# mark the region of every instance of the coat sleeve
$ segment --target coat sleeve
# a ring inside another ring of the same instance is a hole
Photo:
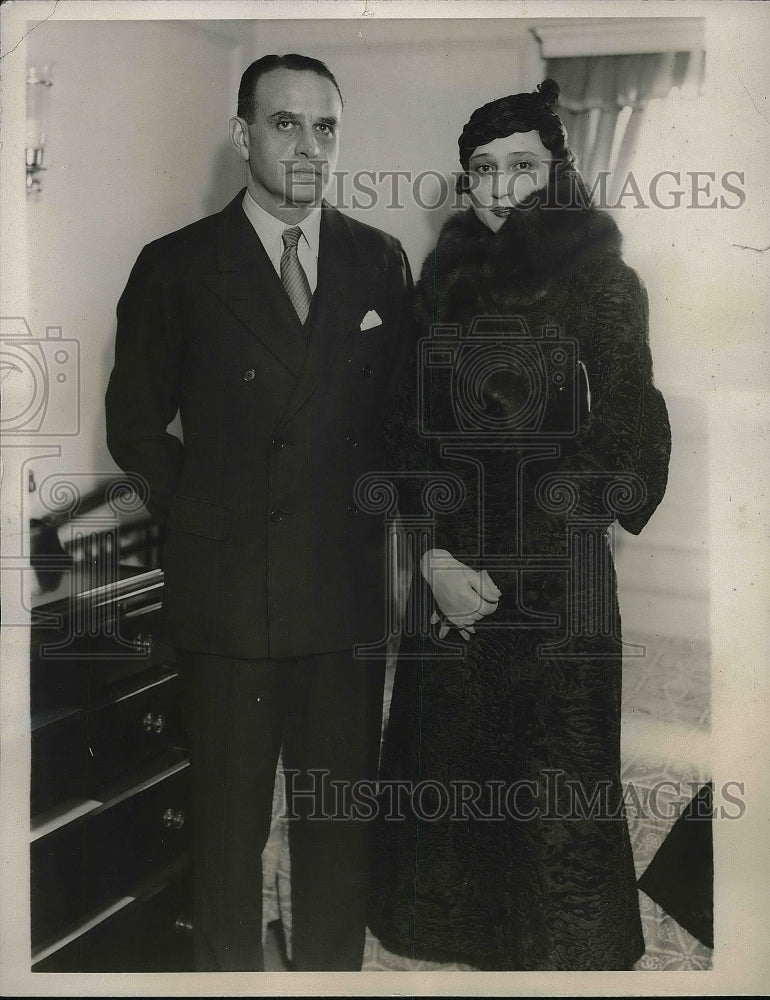
[[[568,457],[561,464],[560,473],[593,474],[597,488],[587,490],[595,509],[605,508],[610,516],[615,515],[626,530],[638,535],[661,501],[666,488],[671,445],[670,425],[665,401],[654,383],[648,331],[648,298],[642,282],[633,270],[618,260],[602,269],[600,279],[590,282],[575,324],[580,340],[587,345],[591,407]]]
[[[424,385],[421,393],[419,384],[423,375],[420,358],[421,340],[428,332],[432,318],[423,279],[418,284],[411,302],[409,333],[405,339],[407,348],[399,379],[385,411],[385,445],[389,468],[395,472],[399,511],[402,515],[425,516],[431,513],[428,489],[438,473],[443,473],[445,464],[440,457],[440,446],[437,440],[422,433],[426,415],[420,412],[420,406],[432,407],[434,400],[426,397]],[[447,543],[445,528],[447,517],[436,517],[434,544],[440,547]],[[451,525],[448,529],[448,538],[452,537]],[[418,558],[423,552],[416,552]]]
[[[148,490],[148,510],[161,525],[166,523],[170,498],[181,470],[183,450],[182,442],[166,429],[178,412],[182,352],[181,319],[170,282],[162,273],[154,254],[146,247],[139,256],[118,304],[115,360],[106,395],[106,423],[108,448],[115,461],[123,470],[141,476]]]
[[[408,258],[399,240],[392,239],[392,250],[388,265],[389,281],[388,294],[394,310],[394,334],[389,362],[389,377],[385,386],[383,417],[387,420],[394,395],[398,391],[405,367],[413,351],[417,335],[414,310],[414,285]]]
[[[403,513],[420,513],[420,497],[422,488],[415,474],[429,472],[432,466],[430,443],[419,433],[420,421],[418,409],[417,379],[418,375],[417,344],[416,340],[402,368],[400,379],[386,409],[385,424],[385,442],[389,468],[399,473],[399,507]]]

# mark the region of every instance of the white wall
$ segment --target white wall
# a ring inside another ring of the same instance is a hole
[[[650,334],[656,378],[670,405],[673,438],[670,483],[663,503],[639,538],[623,537],[618,569],[626,599],[624,622],[635,630],[649,629],[694,640],[717,634],[715,611],[735,585],[726,578],[764,570],[764,563],[739,567],[725,547],[738,552],[736,541],[766,519],[745,514],[757,501],[738,503],[737,496],[767,463],[767,434],[756,440],[756,425],[743,426],[747,413],[766,414],[768,358],[767,317],[770,259],[758,250],[767,246],[768,174],[770,140],[764,108],[769,80],[762,35],[741,20],[753,16],[748,4],[742,13],[733,8],[729,18],[706,18],[706,88],[701,100],[670,105],[632,165],[643,192],[659,170],[678,172],[687,193],[692,170],[713,172],[710,192],[695,198],[686,193],[679,208],[670,210],[627,208],[616,215],[626,234],[626,257],[644,279],[650,297]],[[720,206],[721,178],[729,171],[740,172],[744,201],[737,209]],[[735,456],[744,455],[743,434],[754,441],[754,469],[738,468]],[[726,451],[712,435],[718,425],[720,440],[734,433],[737,447]],[[741,527],[731,527],[731,513]],[[716,202],[715,208],[693,207]]]
[[[26,40],[28,65],[54,61],[49,134],[40,200],[27,203],[28,245],[28,321],[34,337],[44,336],[47,326],[62,327],[62,337],[78,339],[80,346],[81,431],[76,437],[61,437],[62,458],[34,462],[38,483],[50,472],[77,474],[80,487],[87,490],[95,477],[116,471],[105,445],[103,397],[113,357],[115,307],[136,256],[145,243],[222,207],[238,188],[241,177],[239,164],[229,154],[228,121],[234,110],[234,94],[241,69],[237,43],[191,25],[166,22],[47,22],[38,25]],[[50,407],[55,412],[58,398],[53,390]],[[32,511],[40,505],[32,496]]]

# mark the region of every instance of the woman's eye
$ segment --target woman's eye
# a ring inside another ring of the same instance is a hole
[[[529,170],[533,169],[530,161],[526,161],[522,160],[523,161],[519,161],[515,164],[515,168],[519,170]]]
[[[486,174],[494,172],[494,168],[489,164],[479,164],[474,168],[477,173],[482,174]]]

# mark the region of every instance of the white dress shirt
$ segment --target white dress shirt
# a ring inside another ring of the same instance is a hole
[[[290,228],[262,208],[253,198],[247,190],[242,203],[244,211],[262,244],[280,278],[280,263],[284,250],[282,235],[285,229]],[[321,211],[320,207],[313,208],[309,215],[298,224],[302,232],[298,245],[298,257],[307,277],[311,292],[315,292],[317,285]]]

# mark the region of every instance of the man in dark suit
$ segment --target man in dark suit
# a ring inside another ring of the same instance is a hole
[[[361,474],[385,468],[381,427],[384,408],[412,344],[409,265],[398,240],[344,216],[320,200],[335,167],[343,99],[326,65],[301,55],[267,56],[250,65],[242,79],[230,137],[248,167],[248,186],[223,211],[145,246],[119,302],[115,365],[107,393],[108,445],[118,465],[147,479],[150,510],[165,530],[165,627],[189,686],[194,796],[194,923],[198,969],[240,970],[262,969],[261,853],[269,832],[276,760],[281,749],[296,792],[320,789],[322,778],[349,784],[372,778],[379,738],[384,666],[353,655],[356,644],[380,641],[384,634],[386,592],[383,521],[357,508],[353,489]],[[368,824],[346,818],[318,819],[332,802],[297,794],[290,823],[293,953],[297,970],[357,970],[364,951]],[[178,411],[184,443],[166,429]]]

